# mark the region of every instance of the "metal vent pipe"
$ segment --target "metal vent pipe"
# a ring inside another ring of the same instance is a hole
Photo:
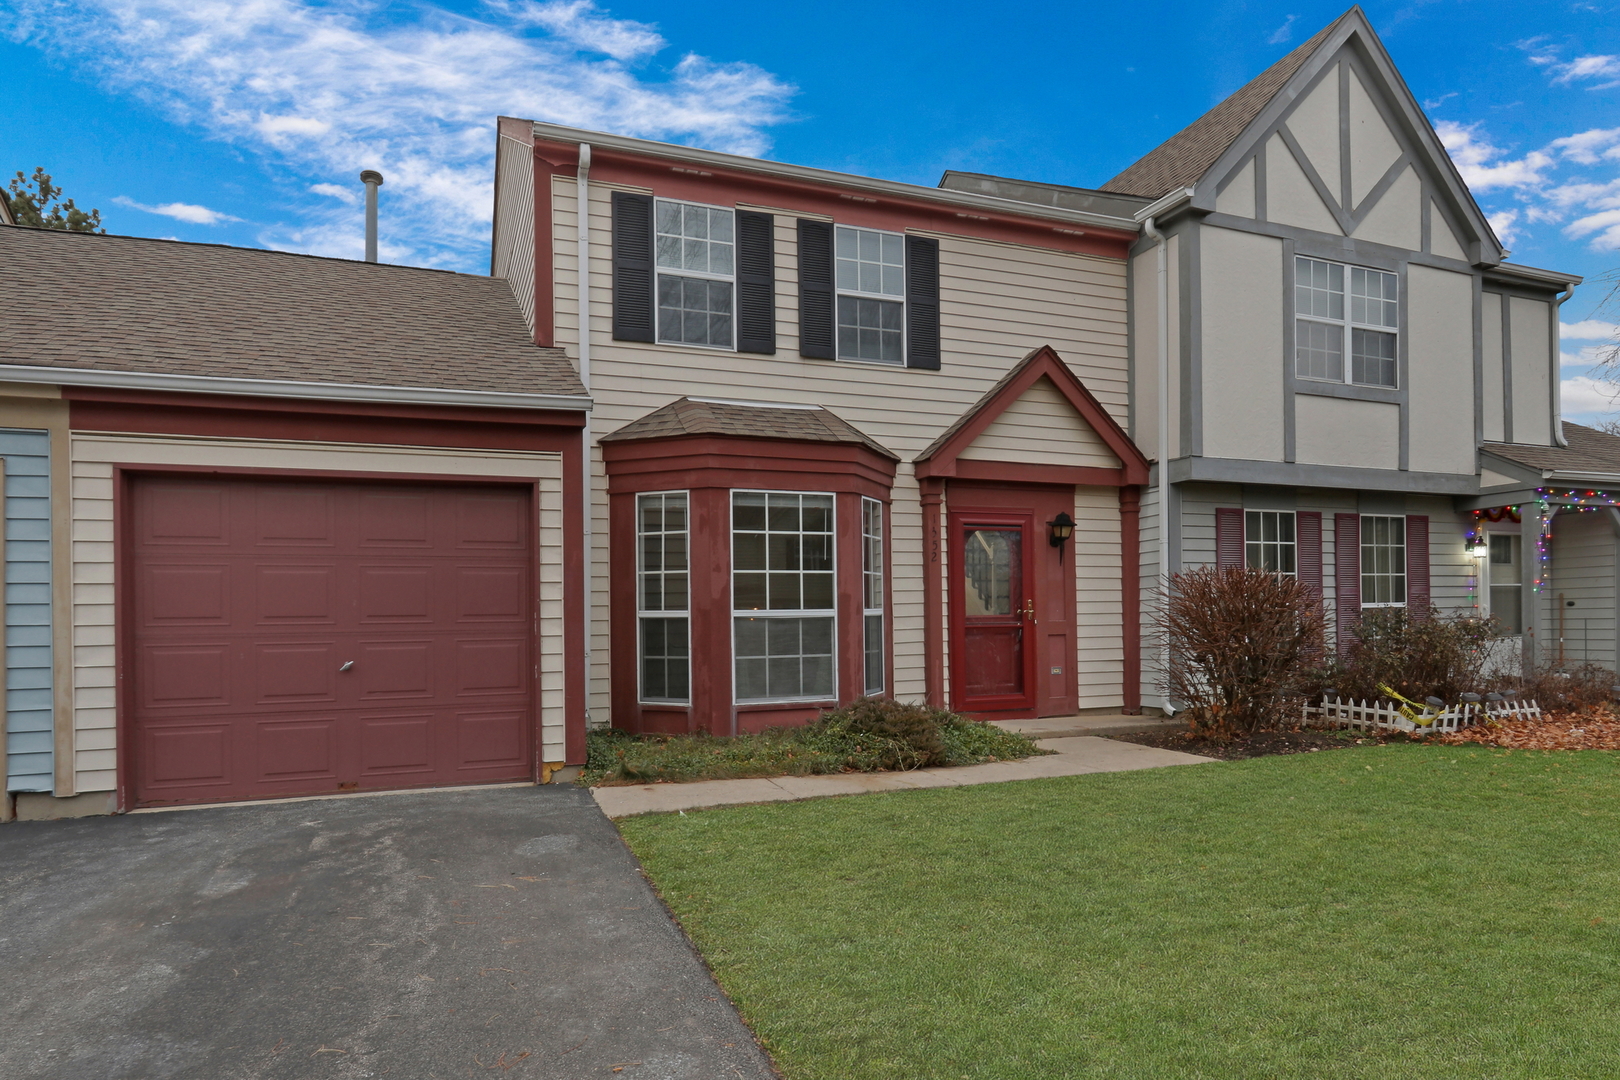
[[[374,170],[365,170],[360,175],[360,180],[366,187],[365,252],[365,261],[372,263],[378,262],[378,190],[384,181],[382,174]]]

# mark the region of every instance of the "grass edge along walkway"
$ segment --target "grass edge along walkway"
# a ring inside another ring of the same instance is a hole
[[[1216,768],[1155,770],[633,818],[618,824],[644,867],[789,1080],[1234,1077],[1576,1077],[1620,1075],[1620,1044],[1611,1023],[1620,1006],[1620,765],[1611,752],[1540,754],[1467,747],[1391,746],[1232,762]]]

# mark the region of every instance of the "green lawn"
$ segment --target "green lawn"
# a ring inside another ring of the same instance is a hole
[[[631,818],[619,825],[655,882],[790,1080],[1261,1077],[1595,1078],[1620,1076],[1620,756],[1606,752],[1542,754],[1461,747],[1384,746],[1189,767]]]

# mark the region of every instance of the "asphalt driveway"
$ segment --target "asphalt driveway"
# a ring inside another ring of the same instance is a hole
[[[764,1080],[776,1074],[646,881],[615,831],[584,789],[550,786],[398,795],[0,826],[0,1076],[13,1080],[40,1078],[282,1078],[621,1077],[645,1080]]]

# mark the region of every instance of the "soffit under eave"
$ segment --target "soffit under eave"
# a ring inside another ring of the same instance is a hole
[[[1215,211],[1217,195],[1226,182],[1246,165],[1294,107],[1305,97],[1345,51],[1353,51],[1375,83],[1363,86],[1385,114],[1393,110],[1397,137],[1403,139],[1416,167],[1432,181],[1432,193],[1474,233],[1482,264],[1493,265],[1505,258],[1505,250],[1371,26],[1358,8],[1285,83],[1243,132],[1194,185],[1189,207],[1208,212]]]

